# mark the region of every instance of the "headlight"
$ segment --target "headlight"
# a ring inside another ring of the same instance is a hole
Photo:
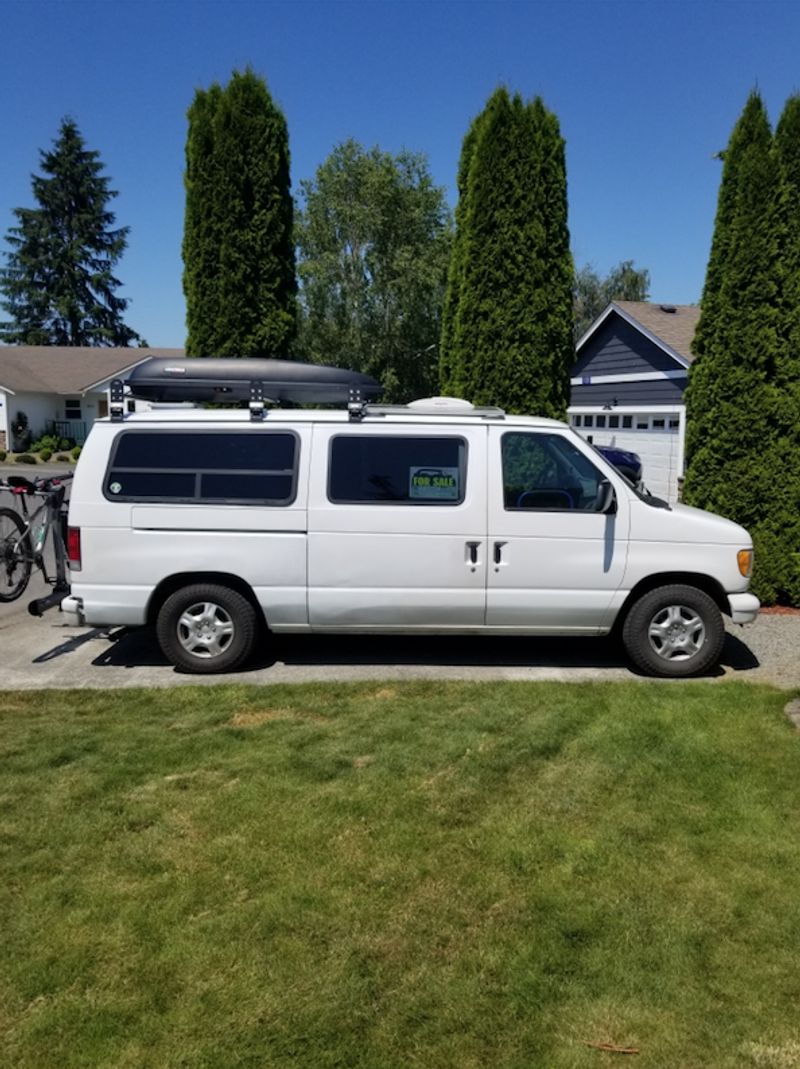
[[[753,549],[744,549],[737,552],[737,562],[740,573],[743,577],[748,578],[751,576],[753,563]]]

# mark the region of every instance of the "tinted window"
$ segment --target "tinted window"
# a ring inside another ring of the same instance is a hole
[[[266,504],[287,504],[294,500],[297,450],[297,440],[294,434],[275,432],[206,432],[193,430],[161,432],[126,432],[118,436],[104,486],[105,495],[113,500],[205,501],[244,502]]]
[[[540,511],[593,510],[597,503],[600,483],[604,477],[570,439],[562,435],[525,433],[506,433],[502,439],[502,455],[504,486],[504,502],[506,510],[536,510]]]
[[[387,503],[453,505],[463,501],[465,489],[465,442],[460,438],[380,436],[337,436],[331,443],[329,498],[334,503]]]

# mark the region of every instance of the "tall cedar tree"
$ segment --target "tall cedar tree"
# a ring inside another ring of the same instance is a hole
[[[98,152],[88,150],[74,120],[64,118],[52,151],[41,153],[41,175],[32,176],[32,190],[39,207],[14,209],[18,224],[7,233],[7,266],[0,274],[0,287],[5,297],[3,305],[11,320],[0,325],[0,339],[10,344],[77,346],[127,346],[140,340],[138,334],[124,324],[122,317],[128,302],[114,293],[121,284],[112,272],[126,248],[129,227],[113,228],[115,218],[107,203],[118,194],[109,188],[109,179],[100,173],[103,169]]]
[[[783,581],[780,585],[787,601],[800,607],[800,95],[794,95],[787,100],[776,130],[775,139],[783,185],[782,211],[784,248],[782,259],[783,298],[782,307],[781,355],[776,367],[775,383],[780,401],[779,417],[787,452],[779,485],[784,499],[784,517],[786,521],[781,539],[785,552]]]
[[[284,116],[274,104],[263,80],[249,70],[234,73],[228,85],[198,91],[188,112],[189,126],[186,149],[186,204],[183,249],[183,283],[187,306],[187,354],[191,356],[287,356],[296,330],[296,290],[292,200],[290,192],[288,133]]]
[[[786,494],[786,463],[790,461],[785,408],[777,376],[782,354],[782,257],[785,242],[781,206],[783,187],[768,117],[758,93],[751,94],[725,153],[716,224],[687,390],[687,462],[685,500],[726,516],[750,529],[757,552],[753,588],[766,602],[787,596],[786,586],[790,495]]]
[[[465,138],[460,165],[456,236],[442,334],[441,384],[444,392],[460,394],[477,403],[497,403],[511,411],[563,417],[568,403],[570,366],[574,360],[572,333],[573,265],[569,248],[564,147],[557,120],[539,98],[527,104],[501,87],[493,95]]]
[[[385,400],[402,402],[433,393],[437,378],[437,349],[451,236],[451,222],[444,191],[432,183],[425,157],[404,151],[395,157],[375,147],[368,150],[351,140],[337,146],[312,180],[301,184],[304,202],[295,230],[299,254],[301,321],[299,347],[304,356],[318,362],[340,364],[371,374],[383,383]]]

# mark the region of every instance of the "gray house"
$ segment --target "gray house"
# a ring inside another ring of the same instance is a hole
[[[683,395],[692,358],[690,348],[701,310],[695,306],[620,301],[611,303],[577,343],[575,364],[572,371],[569,421],[585,438],[597,445],[612,445],[638,453],[642,457],[645,482],[652,492],[673,502],[678,498],[678,480],[684,472],[685,413]]]
[[[135,366],[152,356],[183,357],[183,349],[48,347],[9,346],[0,348],[0,449],[14,449],[16,444],[12,439],[12,426],[20,412],[26,413],[29,433],[36,439],[46,433],[58,434],[82,444],[94,420],[108,414],[110,381],[124,376]]]

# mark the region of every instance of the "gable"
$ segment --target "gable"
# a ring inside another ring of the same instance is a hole
[[[614,375],[630,375],[681,371],[685,373],[685,367],[679,361],[613,310],[589,337],[584,342],[572,371],[572,377],[577,378]]]

